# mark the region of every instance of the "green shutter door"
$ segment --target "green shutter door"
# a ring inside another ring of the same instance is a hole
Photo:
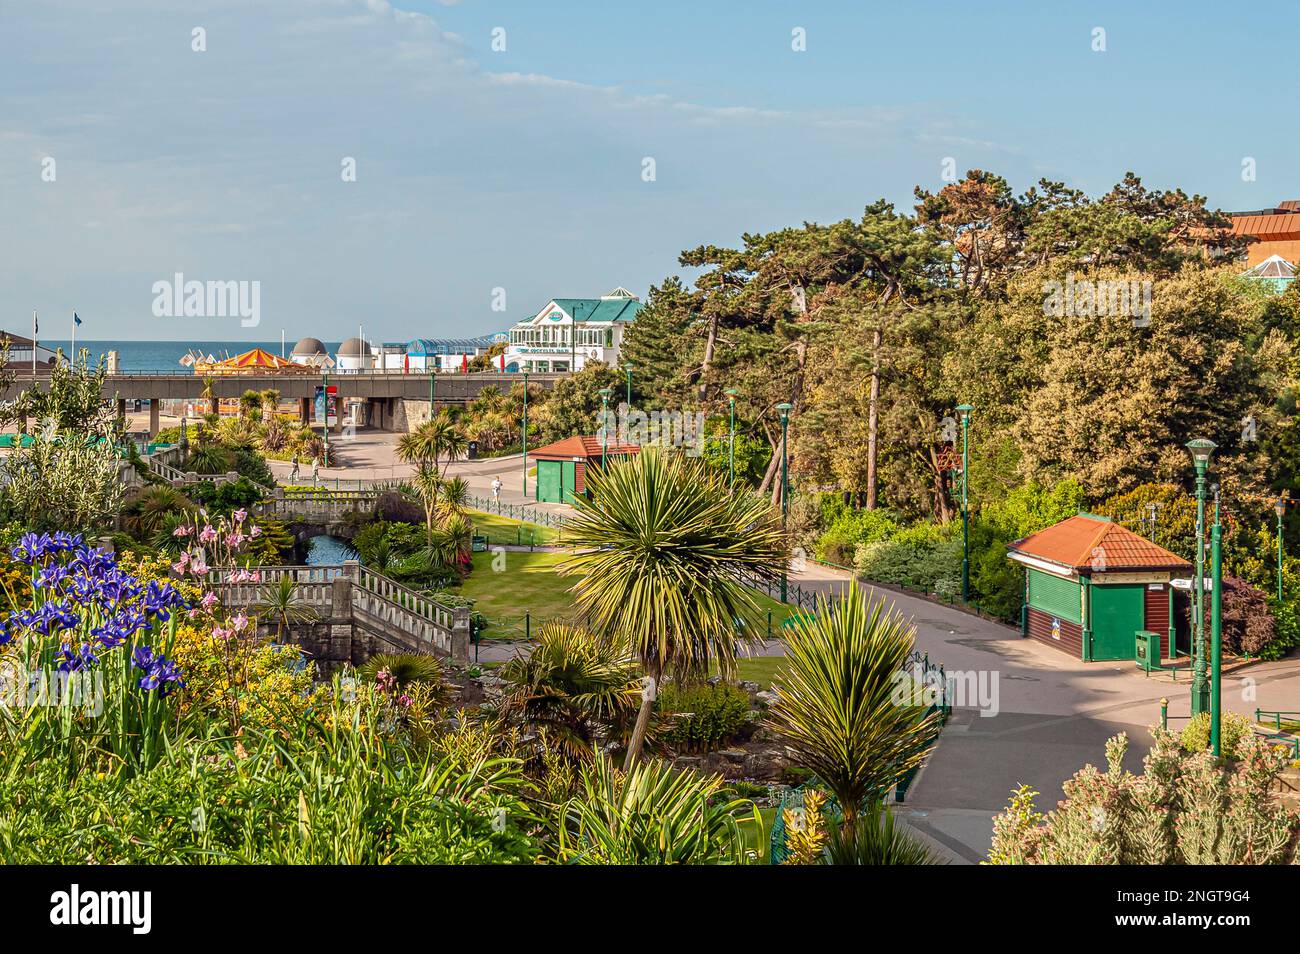
[[[565,461],[560,463],[562,469],[561,484],[561,496],[557,499],[561,502],[572,503],[576,486],[576,466],[574,461]]]
[[[555,461],[537,461],[537,501],[542,502],[562,502],[560,485],[561,473],[561,462]]]
[[[1091,587],[1092,631],[1093,660],[1133,660],[1135,655],[1135,632],[1144,627],[1144,604],[1145,584],[1099,584]]]
[[[1029,569],[1029,606],[1064,620],[1077,623],[1081,623],[1081,600],[1079,583],[1037,570]]]

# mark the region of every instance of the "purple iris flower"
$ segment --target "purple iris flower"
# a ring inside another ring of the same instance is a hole
[[[63,643],[60,650],[55,656],[61,660],[57,668],[62,672],[77,672],[99,662],[88,644],[83,643],[75,653],[67,643]]]
[[[11,550],[11,556],[15,560],[29,566],[33,565],[47,553],[52,543],[49,533],[39,535],[29,532],[22,535],[17,543]]]

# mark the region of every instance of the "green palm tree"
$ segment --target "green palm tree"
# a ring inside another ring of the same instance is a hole
[[[710,473],[700,460],[647,447],[639,455],[601,470],[588,471],[587,482],[593,498],[575,497],[576,517],[567,522],[561,540],[580,551],[559,566],[562,573],[580,575],[572,590],[577,602],[600,634],[623,641],[640,658],[646,671],[658,679],[668,670],[680,679],[704,677],[715,662],[724,677],[734,676],[738,646],[759,637],[759,608],[754,594],[741,577],[773,584],[790,553],[778,518],[767,502],[751,495],[728,493],[726,475]]]
[[[168,523],[169,516],[177,514],[186,522],[197,507],[186,495],[171,486],[159,485],[146,488],[124,506],[122,514],[124,529],[137,540],[146,541],[156,536]],[[176,524],[171,524],[168,529],[172,529]]]
[[[435,464],[438,458],[443,460],[442,470],[444,474],[448,465],[466,454],[468,443],[467,439],[447,412],[445,410],[431,421],[422,426],[428,428],[430,432],[429,440],[436,451]]]
[[[245,391],[239,398],[239,418],[246,422],[252,420],[256,414],[260,414],[263,403],[262,393],[251,389]]]
[[[426,531],[431,540],[435,527],[435,517],[441,493],[443,481],[436,467],[424,461],[417,468],[410,478],[410,484],[425,509]]]
[[[277,641],[282,641],[294,623],[313,619],[316,615],[312,609],[308,607],[300,593],[296,582],[290,576],[281,576],[277,580],[265,584],[260,590],[257,611],[275,620],[277,625]]]
[[[634,660],[615,646],[576,626],[549,622],[541,627],[535,644],[527,656],[516,656],[500,672],[507,687],[501,709],[502,716],[539,734],[545,745],[575,757],[591,754],[595,743],[615,724],[626,722],[640,704],[641,690]]]
[[[412,431],[400,437],[396,446],[396,454],[401,461],[421,467],[427,465],[438,469],[440,458],[446,462],[438,471],[440,477],[446,465],[465,454],[468,442],[450,415],[445,410],[430,420],[419,425]]]
[[[440,496],[443,513],[448,516],[462,516],[469,509],[470,497],[469,487],[465,478],[459,476],[444,480],[441,489]]]
[[[787,649],[783,667],[772,689],[777,698],[769,709],[766,724],[792,749],[796,763],[813,772],[838,800],[849,835],[863,806],[881,801],[893,786],[921,764],[938,735],[942,718],[910,703],[910,694],[898,692],[914,639],[915,628],[881,599],[867,600],[855,581],[841,600],[820,599],[817,614],[799,616],[794,627],[786,631]]]

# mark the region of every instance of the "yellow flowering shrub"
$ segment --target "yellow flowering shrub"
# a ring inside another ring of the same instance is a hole
[[[307,713],[314,708],[318,712],[328,701],[328,690],[313,686],[314,665],[303,665],[299,650],[292,646],[276,645],[261,639],[243,639],[225,642],[213,634],[210,624],[184,623],[179,627],[172,656],[182,673],[187,686],[179,698],[181,718],[196,716],[225,723],[230,728],[236,723],[231,708],[237,707],[239,725],[285,733],[302,731]]]

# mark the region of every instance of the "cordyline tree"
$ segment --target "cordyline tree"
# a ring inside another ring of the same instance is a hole
[[[699,459],[648,446],[637,455],[602,470],[589,470],[587,478],[591,499],[579,496],[573,501],[578,514],[565,525],[563,539],[577,552],[560,565],[560,572],[579,577],[571,591],[596,634],[626,647],[657,680],[668,672],[681,681],[703,679],[714,665],[725,678],[733,677],[739,648],[760,638],[760,609],[743,577],[773,585],[790,551],[776,514],[761,497],[729,491],[726,474],[708,470]]]

